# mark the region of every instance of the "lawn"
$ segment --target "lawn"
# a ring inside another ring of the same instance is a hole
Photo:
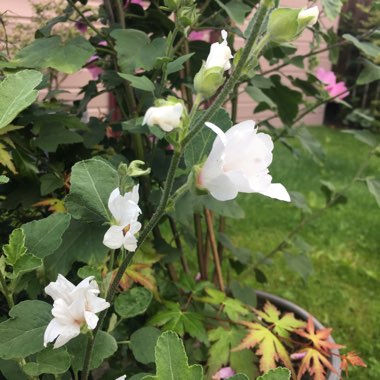
[[[259,289],[263,289],[292,300],[312,313],[326,325],[334,328],[333,336],[339,342],[360,353],[368,365],[368,369],[360,369],[352,372],[352,380],[380,379],[380,299],[379,295],[380,283],[380,209],[363,182],[358,181],[351,186],[347,192],[348,202],[328,210],[312,223],[305,226],[298,236],[311,246],[309,252],[300,256],[288,255],[295,250],[290,248],[287,256],[280,252],[276,253],[271,264],[259,267],[269,277],[266,283],[258,282],[249,271],[246,281]],[[276,144],[271,172],[275,182],[281,182],[288,190],[301,192],[314,208],[323,206],[324,196],[320,189],[320,180],[326,180],[335,184],[338,189],[350,183],[358,168],[368,157],[370,147],[358,141],[352,136],[333,129],[314,127],[309,130],[321,142],[326,153],[326,161],[318,164],[306,153],[301,150],[297,159],[281,144]],[[249,248],[256,258],[271,251],[300,220],[301,214],[294,206],[255,194],[241,195],[238,200],[246,213],[246,219],[239,221],[229,221],[227,232],[237,246]],[[370,162],[365,174],[380,177],[379,158],[373,157]],[[312,265],[312,272],[306,279],[293,271],[295,266],[306,268],[306,273]]]

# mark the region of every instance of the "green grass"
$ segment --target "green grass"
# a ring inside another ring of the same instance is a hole
[[[259,289],[263,289],[292,300],[312,313],[326,325],[334,328],[333,336],[340,343],[347,345],[348,349],[359,352],[368,365],[367,369],[353,370],[351,378],[357,380],[380,379],[380,209],[363,182],[356,182],[349,189],[347,193],[348,202],[328,210],[318,219],[303,229],[299,236],[312,246],[308,254],[313,267],[313,273],[305,280],[287,265],[282,252],[276,254],[271,265],[261,267],[268,279],[267,283],[259,283],[249,271],[246,281]],[[367,159],[370,147],[356,140],[350,135],[331,129],[316,127],[309,130],[322,144],[326,153],[326,159],[323,164],[318,164],[307,154],[300,150],[300,155],[297,159],[284,147],[280,144],[275,147],[273,163],[270,168],[275,182],[281,182],[288,190],[302,192],[314,209],[323,206],[324,198],[320,188],[320,179],[327,180],[342,188],[351,181],[362,162]],[[246,219],[237,221],[229,221],[227,232],[237,246],[249,248],[255,257],[270,252],[300,220],[300,211],[291,205],[256,194],[243,194],[237,199],[246,213]],[[379,158],[373,157],[370,162],[365,174],[380,177]]]

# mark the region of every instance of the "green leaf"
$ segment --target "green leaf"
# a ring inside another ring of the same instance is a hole
[[[9,243],[3,246],[3,251],[5,255],[6,259],[5,260],[8,265],[13,265],[26,253],[27,249],[25,246],[25,237],[24,233],[22,229],[18,228],[18,229],[13,230],[11,234],[9,239]]]
[[[367,56],[371,57],[375,59],[379,57],[380,55],[380,47],[372,43],[368,42],[364,42],[360,41],[355,37],[349,34],[345,34],[344,33],[343,38],[352,43],[361,51]]]
[[[341,0],[322,0],[322,4],[327,17],[331,20],[333,20],[339,16],[342,8],[343,4]]]
[[[166,331],[158,339],[155,352],[156,362],[156,376],[147,376],[142,379],[145,380],[203,380],[203,371],[201,366],[197,365],[189,366],[183,343],[179,337],[173,331]]]
[[[145,91],[149,92],[153,92],[155,89],[154,83],[148,78],[145,76],[135,76],[130,74],[118,73],[119,76],[125,79],[130,82],[132,87]]]
[[[108,250],[109,249],[102,244],[104,234],[108,226],[104,226],[99,223],[84,223],[71,219],[69,227],[65,231],[62,237],[62,243],[54,253],[45,258],[45,267],[50,279],[55,279],[59,272],[65,276],[71,268],[73,263],[77,261],[87,263],[93,262],[98,263],[104,260]]]
[[[157,328],[151,327],[150,326],[139,329],[132,334],[130,338],[130,347],[136,360],[141,363],[146,364],[153,363],[155,360],[155,347],[158,339],[161,333]]]
[[[27,67],[43,69],[49,67],[68,74],[72,74],[79,70],[96,51],[94,47],[83,37],[79,36],[62,43],[60,36],[53,36],[46,38],[40,38],[34,41],[29,45],[19,51],[15,58],[14,62],[21,67]]]
[[[225,4],[223,3],[219,0],[215,0],[221,8],[225,10],[230,17],[238,24],[243,24],[245,20],[246,14],[250,12],[252,9],[251,7],[244,3],[240,0],[232,0]]]
[[[28,380],[28,378],[26,375],[22,370],[17,362],[13,360],[4,360],[0,359],[0,372],[4,377],[4,379],[9,380]]]
[[[372,147],[375,147],[378,143],[377,144],[377,139],[375,134],[367,130],[344,130],[341,132],[351,134],[358,140]]]
[[[94,343],[93,352],[90,363],[89,368],[91,369],[98,368],[103,362],[107,358],[113,355],[117,350],[117,343],[114,337],[107,333],[103,331],[98,331]],[[72,359],[72,366],[75,371],[82,370],[83,366],[85,351],[87,350],[83,349],[87,346],[88,336],[82,334],[77,337],[69,342],[68,342],[66,346],[70,355]]]
[[[172,330],[182,336],[187,332],[193,337],[203,342],[207,342],[207,336],[205,328],[203,323],[203,319],[202,315],[194,312],[186,311],[181,310],[178,304],[168,302],[166,305],[168,307],[164,310],[159,312],[150,319],[149,323],[150,325],[163,326],[165,330]]]
[[[11,318],[0,324],[0,358],[5,359],[19,359],[36,353],[40,351],[44,348],[43,343],[43,336],[47,326],[52,318],[51,311],[51,304],[36,300],[32,301],[27,300],[20,303],[15,306],[10,310],[9,315]]]
[[[70,193],[67,197],[65,203],[67,208],[74,218],[88,221],[99,222],[110,221],[112,217],[108,207],[108,200],[111,193],[118,185],[118,175],[116,170],[109,164],[103,160],[94,159],[77,162],[72,168],[71,179],[71,186]]]
[[[195,53],[191,53],[181,56],[173,61],[168,63],[167,68],[167,73],[168,75],[178,71],[182,69],[184,67],[183,64],[184,63],[190,59]]]
[[[320,142],[316,139],[314,137],[308,130],[307,128],[298,128],[295,136],[298,139],[305,150],[310,153],[314,160],[318,163],[319,163],[324,160],[325,155],[324,151]]]
[[[42,351],[37,354],[36,358],[36,362],[28,362],[23,366],[23,370],[30,376],[35,377],[44,374],[52,374],[56,375],[65,373],[69,369],[71,360],[69,355],[65,347],[62,347],[58,349],[54,349],[50,347]]]
[[[153,68],[158,58],[163,57],[165,54],[166,40],[162,38],[157,38],[151,42],[149,36],[145,33],[139,30],[131,29],[117,29],[111,32],[111,36],[116,40],[115,48],[118,54],[118,62],[122,72],[132,74],[134,73],[135,69],[142,68],[149,71]]]
[[[367,60],[365,60],[364,67],[359,76],[356,82],[359,85],[363,85],[367,84],[380,80],[380,66],[371,62]]]
[[[14,264],[13,268],[13,272],[11,276],[10,277],[14,278],[19,276],[20,274],[32,271],[36,269],[42,265],[42,261],[40,258],[33,255],[28,252],[28,253],[18,259],[16,263]]]
[[[49,173],[40,177],[40,182],[41,184],[40,189],[42,197],[51,193],[55,190],[60,188],[63,187],[64,183],[63,178],[60,177],[53,173]]]
[[[24,109],[34,102],[38,95],[38,91],[35,89],[42,80],[42,75],[40,72],[33,70],[23,70],[13,74],[9,74],[0,84],[0,130],[5,127]]]
[[[368,178],[366,178],[366,182],[368,187],[369,192],[374,196],[376,201],[380,208],[380,179]]]
[[[184,155],[186,166],[190,168],[199,163],[208,156],[211,150],[213,143],[217,136],[212,130],[205,126],[194,138],[188,145],[185,151]],[[225,132],[233,125],[228,114],[224,109],[219,109],[215,115],[211,118],[210,122],[216,125],[220,128]]]
[[[279,116],[285,124],[291,124],[298,114],[298,110],[299,106],[302,101],[302,94],[299,92],[289,88],[289,86],[286,86],[281,83],[281,77],[277,75],[274,75],[270,78],[274,86],[270,88],[263,88],[262,90],[277,106]]]
[[[275,103],[267,96],[264,93],[260,88],[251,86],[247,86],[246,89],[247,94],[255,101],[258,103],[264,102],[265,103],[271,108],[273,108],[275,107]]]
[[[55,152],[59,145],[81,143],[84,139],[76,132],[72,131],[68,129],[62,124],[50,125],[45,124],[40,127],[39,133],[37,137],[34,141],[34,145],[40,148],[45,151],[50,152]]]
[[[237,281],[233,280],[230,285],[232,293],[234,297],[235,298],[247,305],[249,305],[253,307],[256,307],[257,301],[256,293],[254,289],[254,288],[247,286],[242,285]]]
[[[285,263],[289,269],[296,273],[300,275],[305,282],[308,278],[313,272],[313,264],[310,258],[304,253],[298,254],[296,255],[285,252],[283,258],[284,256]]]
[[[231,377],[229,377],[229,380],[249,380],[249,378],[244,374],[237,374]]]
[[[291,372],[287,368],[283,368],[279,367],[280,368],[272,369],[263,375],[256,379],[259,380],[290,380],[291,376]]]
[[[134,287],[118,296],[115,301],[115,310],[121,317],[126,318],[130,318],[144,313],[148,307],[152,299],[152,293],[146,289],[142,287]]]
[[[43,258],[54,253],[62,243],[62,237],[69,225],[71,218],[69,214],[59,213],[54,213],[44,219],[33,221],[23,225],[21,227],[25,234],[25,244],[28,250],[28,252],[40,258]]]
[[[0,175],[0,184],[5,184],[9,182],[9,178],[8,177],[4,175]]]

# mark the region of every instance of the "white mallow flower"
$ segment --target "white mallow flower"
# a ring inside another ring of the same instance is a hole
[[[223,40],[222,44],[217,42],[211,45],[210,51],[205,64],[205,69],[209,69],[215,67],[221,67],[225,71],[230,69],[231,67],[230,61],[233,57],[231,53],[231,49],[229,47],[227,43],[227,32],[223,29],[221,33]]]
[[[303,9],[299,12],[298,17],[298,21],[300,21],[307,20],[307,24],[308,26],[312,26],[315,25],[318,20],[319,14],[319,10],[317,6],[314,6],[308,9]]]
[[[110,304],[98,296],[99,292],[98,286],[93,276],[87,278],[82,281],[76,286],[74,285],[63,276],[59,274],[56,282],[52,282],[45,288],[45,292],[53,298],[54,302],[52,312],[53,318],[47,327],[44,334],[44,347],[50,342],[54,342],[54,348],[59,348],[73,338],[79,335],[82,326],[86,325],[88,329],[95,329],[99,319],[96,314],[97,313],[104,310],[110,306]]]
[[[205,124],[217,134],[216,138],[209,156],[200,171],[197,180],[197,185],[208,190],[215,199],[222,201],[231,200],[237,196],[238,192],[251,193],[259,193],[274,198],[285,201],[290,201],[290,197],[287,191],[283,185],[278,183],[271,184],[272,179],[267,168],[272,163],[272,157],[273,143],[269,135],[262,133],[258,133],[253,121],[249,120],[240,123],[230,128],[225,134],[218,126],[208,122]]]
[[[129,251],[135,251],[137,247],[137,240],[134,235],[141,229],[141,223],[138,222],[137,219],[141,211],[138,205],[139,197],[138,191],[139,187],[138,185],[133,187],[132,192],[128,192],[123,195],[120,194],[119,187],[113,190],[109,198],[108,207],[112,214],[113,218],[112,224],[104,235],[103,244],[109,248],[114,249],[122,248],[122,246]]]
[[[147,125],[151,127],[157,125],[166,132],[170,132],[175,128],[179,127],[183,111],[183,106],[180,102],[172,105],[165,105],[157,107],[150,107],[146,112],[143,121],[143,125],[147,124]]]

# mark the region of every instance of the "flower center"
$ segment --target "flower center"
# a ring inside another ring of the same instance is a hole
[[[124,237],[130,229],[130,224],[128,225],[124,228],[123,227],[123,231]]]

